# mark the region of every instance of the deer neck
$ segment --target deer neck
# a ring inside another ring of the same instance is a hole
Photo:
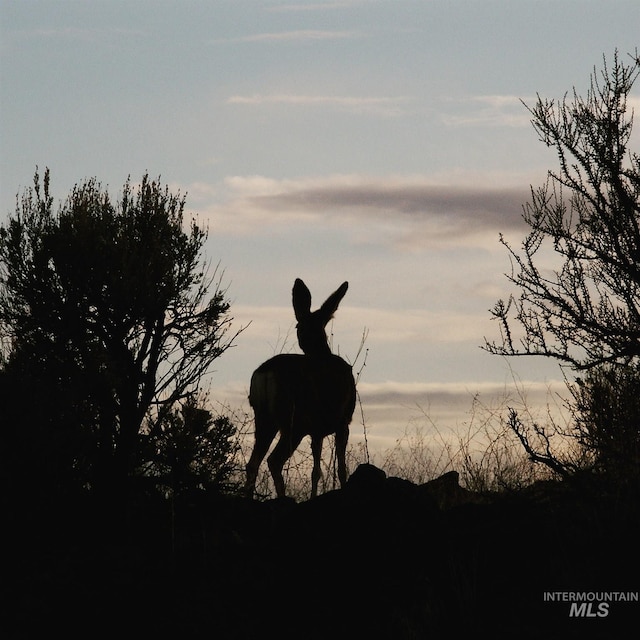
[[[318,346],[313,349],[308,349],[304,351],[304,355],[313,358],[329,358],[332,354],[328,344],[323,346]]]

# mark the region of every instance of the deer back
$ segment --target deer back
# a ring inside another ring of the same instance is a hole
[[[251,380],[249,399],[256,416],[270,423],[282,433],[291,429],[303,435],[325,436],[347,428],[355,408],[356,396],[355,384],[351,366],[340,357],[332,354],[315,357],[306,355],[280,354],[268,360],[255,370]]]

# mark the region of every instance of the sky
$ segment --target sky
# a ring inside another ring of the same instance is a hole
[[[420,420],[447,429],[465,428],[472,419],[472,398],[477,394],[487,406],[504,403],[514,378],[531,403],[544,407],[563,375],[555,363],[538,359],[503,360],[480,349],[485,339],[499,337],[488,309],[512,291],[504,274],[511,269],[507,253],[498,240],[501,233],[517,247],[527,230],[520,215],[531,190],[557,165],[555,155],[538,140],[525,107],[541,97],[560,98],[574,87],[584,95],[592,72],[617,49],[623,57],[637,49],[640,31],[640,3],[635,0],[347,0],[330,1],[0,0],[0,221],[14,210],[16,194],[30,185],[36,167],[49,167],[55,198],[63,200],[75,183],[94,176],[116,197],[129,175],[135,183],[146,172],[187,196],[187,211],[209,229],[205,257],[221,271],[236,329],[246,327],[208,379],[212,399],[245,410],[250,375],[260,362],[281,351],[297,351],[290,289],[298,276],[310,287],[315,308],[346,279],[350,286],[330,328],[333,349],[355,365],[369,443],[383,448]],[[361,419],[356,415],[351,433],[362,437]],[[364,334],[366,355],[355,360]]]

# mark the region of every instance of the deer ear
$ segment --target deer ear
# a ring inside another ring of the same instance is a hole
[[[322,305],[319,310],[326,324],[333,316],[346,292],[348,288],[348,282],[344,282],[334,293],[332,293]]]
[[[299,321],[309,316],[311,307],[311,293],[305,284],[301,279],[297,278],[295,281],[292,292],[292,301],[296,319]]]

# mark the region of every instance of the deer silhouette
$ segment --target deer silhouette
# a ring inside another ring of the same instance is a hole
[[[298,343],[304,354],[280,354],[266,361],[255,370],[251,379],[249,398],[255,417],[255,439],[254,448],[247,465],[245,489],[248,495],[253,495],[259,467],[278,431],[281,436],[267,460],[278,498],[286,497],[285,486],[282,471],[284,465],[306,435],[310,435],[313,459],[312,482],[312,498],[317,495],[318,484],[322,474],[320,464],[323,440],[328,435],[335,434],[335,446],[339,480],[341,487],[346,483],[347,473],[345,457],[350,423],[355,406],[356,390],[351,366],[340,357],[331,353],[325,329],[347,290],[349,283],[345,282],[331,294],[318,310],[311,312],[311,293],[301,279],[296,279],[292,291],[292,299],[297,325]]]

